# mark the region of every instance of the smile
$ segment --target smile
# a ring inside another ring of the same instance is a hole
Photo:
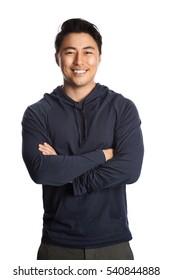
[[[77,74],[82,74],[86,73],[87,70],[81,70],[83,69],[79,70],[77,69],[72,71]]]

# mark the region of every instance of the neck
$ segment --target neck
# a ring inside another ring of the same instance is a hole
[[[96,84],[94,82],[93,84],[88,86],[88,85],[84,87],[85,86],[81,87],[73,87],[70,85],[66,85],[65,83],[62,87],[62,88],[69,97],[73,100],[77,102],[79,102],[86,98],[93,89],[94,88]]]

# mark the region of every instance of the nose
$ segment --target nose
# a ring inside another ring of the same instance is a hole
[[[83,63],[83,57],[82,53],[78,53],[80,52],[76,53],[75,57],[74,62],[75,65],[79,65]]]

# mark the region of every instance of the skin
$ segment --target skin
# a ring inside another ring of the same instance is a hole
[[[87,96],[95,86],[95,82],[94,80],[101,58],[97,45],[94,39],[89,34],[85,33],[69,33],[64,39],[61,46],[59,53],[55,54],[57,64],[61,69],[63,76],[64,85],[63,83],[63,89],[69,97],[78,102],[79,102]]]
[[[101,58],[98,47],[94,39],[89,34],[85,33],[71,33],[66,35],[61,45],[59,53],[55,54],[56,61],[58,65],[61,69],[63,76],[63,85],[62,87],[65,93],[72,99],[77,102],[79,102],[85,98],[92,90],[96,85],[94,80]],[[56,151],[47,143],[39,144],[38,148],[41,153],[46,156],[53,155],[58,155]],[[114,150],[112,148],[103,150],[105,157],[106,161],[110,159],[114,156]]]

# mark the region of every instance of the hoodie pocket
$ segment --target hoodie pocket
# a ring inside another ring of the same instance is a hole
[[[75,236],[86,236],[89,238],[95,238],[101,235],[107,236],[112,235],[113,232],[118,233],[122,232],[123,224],[123,220],[117,203],[116,202],[115,193],[108,189],[103,190],[95,192],[81,196],[76,197],[72,195],[68,194],[64,195],[61,199],[58,206],[54,219],[55,224],[54,225],[57,229],[66,233]]]

